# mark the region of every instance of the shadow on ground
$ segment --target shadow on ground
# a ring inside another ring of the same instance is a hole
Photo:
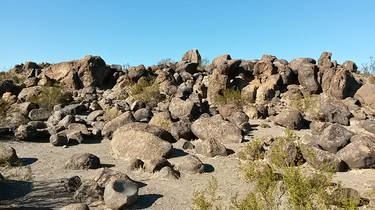
[[[138,198],[138,200],[134,205],[129,208],[133,209],[143,209],[150,208],[156,200],[163,197],[163,195],[159,194],[147,194],[145,195],[140,195]]]
[[[44,209],[59,208],[67,205],[71,203],[73,194],[66,191],[63,185],[57,181],[45,182],[38,182],[12,181],[8,181],[4,182],[0,182],[0,209]]]

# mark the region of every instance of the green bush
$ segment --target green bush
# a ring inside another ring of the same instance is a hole
[[[22,76],[18,75],[17,74],[10,71],[6,72],[0,72],[0,81],[5,80],[12,80],[16,83],[18,84],[23,82],[26,79]]]
[[[155,106],[164,99],[163,95],[159,93],[159,85],[155,83],[155,78],[150,76],[146,77],[144,77],[140,79],[135,83],[131,85],[128,89],[128,94],[136,100],[144,102],[152,106]]]
[[[246,104],[246,100],[244,100],[241,96],[241,91],[235,87],[229,87],[231,88],[226,88],[221,91],[216,97],[214,102],[221,105],[232,104],[239,106],[242,106]]]
[[[264,150],[263,148],[264,144],[262,139],[255,139],[250,142],[245,144],[241,149],[239,152],[239,158],[243,160],[248,160],[253,161],[264,158]]]
[[[53,111],[53,107],[58,104],[66,105],[70,103],[72,99],[72,93],[65,90],[60,85],[56,84],[55,84],[51,86],[44,86],[42,89],[40,94],[32,97],[28,100],[31,102],[38,104],[40,108],[46,108]]]
[[[315,120],[319,120],[322,119],[323,114],[322,113],[322,109],[321,111],[320,104],[319,95],[309,95],[305,96],[299,95],[295,95],[291,100],[291,105],[292,107],[311,119]]]
[[[8,112],[11,106],[10,105],[8,102],[0,98],[0,119],[4,119],[7,115]]]
[[[220,204],[215,203],[220,200],[221,200],[221,197],[217,196],[218,184],[218,180],[214,177],[212,177],[208,184],[208,186],[204,189],[200,191],[194,191],[193,194],[191,210],[204,210],[221,209],[221,208]]]
[[[292,143],[299,145],[299,138],[290,130],[286,130],[285,135],[277,138],[272,144],[270,148],[271,155],[270,166],[263,160],[253,160],[249,158],[245,161],[240,161],[240,171],[245,182],[251,182],[255,184],[255,190],[247,195],[243,200],[239,200],[237,197],[232,200],[232,207],[235,209],[279,209],[282,196],[286,195],[289,206],[288,209],[302,210],[307,209],[329,209],[332,202],[332,198],[328,189],[332,189],[332,181],[333,173],[325,171],[312,171],[308,174],[302,170],[298,163],[291,163],[287,161],[288,155],[283,146]],[[352,209],[354,201],[351,197],[341,195],[335,198],[343,209]],[[248,156],[253,157],[253,150],[243,150],[251,152]],[[340,185],[335,188],[340,190]]]
[[[122,114],[121,110],[119,110],[115,107],[110,108],[106,109],[103,116],[105,121],[110,121],[114,119]]]

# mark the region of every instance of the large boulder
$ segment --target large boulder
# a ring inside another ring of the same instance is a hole
[[[198,157],[193,155],[187,155],[185,156],[174,158],[170,160],[173,165],[175,166],[175,170],[179,171],[180,172],[191,174],[203,173],[204,171],[204,165]]]
[[[332,153],[335,153],[346,146],[346,145],[350,143],[350,138],[355,134],[342,126],[338,124],[332,124],[325,129],[319,139],[318,144],[321,148]]]
[[[197,107],[196,106],[194,102],[188,99],[189,100],[183,100],[179,98],[176,97],[172,99],[169,106],[169,110],[173,119],[188,118],[193,118],[194,112],[195,112]]]
[[[305,90],[309,92],[310,94],[319,93],[321,89],[320,85],[318,82],[318,77],[317,72],[318,74],[318,69],[316,65],[312,64],[303,64],[298,71],[298,80],[299,82]]]
[[[190,63],[195,63],[200,64],[201,62],[201,57],[199,52],[198,49],[193,49],[188,51],[183,55],[182,60],[183,61]]]
[[[54,134],[50,136],[50,143],[55,146],[62,146],[67,145],[69,141],[67,135],[66,135],[63,133],[57,133],[59,134]]]
[[[348,165],[334,154],[330,152],[322,150],[316,147],[312,146],[302,145],[302,149],[301,150],[303,157],[306,161],[308,163],[314,168],[318,170],[332,171],[337,172],[344,172],[348,170]]]
[[[23,101],[28,101],[34,97],[38,96],[41,92],[42,92],[43,88],[42,86],[33,86],[35,87],[23,88],[21,91],[18,95],[18,100]]]
[[[138,188],[136,184],[127,180],[115,179],[109,182],[106,186],[104,192],[104,201],[107,208],[114,209],[122,209],[127,206],[129,206],[133,204],[137,201],[138,197]]]
[[[111,146],[113,154],[116,158],[131,159],[137,159],[142,161],[145,165],[146,170],[150,171],[154,171],[155,167],[160,164],[164,162],[164,159],[171,150],[172,146],[169,142],[165,141],[151,133],[143,131],[135,130],[130,130],[126,127],[121,127],[115,131],[111,142]]]
[[[349,97],[353,97],[356,92],[360,87],[360,85],[355,79],[352,74],[349,70],[341,69],[340,69],[336,71],[333,69],[328,69],[324,71],[324,73],[322,79],[323,92],[326,92],[332,96],[339,99],[343,99]]]
[[[84,87],[97,87],[104,88],[112,85],[110,83],[112,73],[112,69],[108,68],[104,60],[98,56],[86,56],[82,59],[59,63],[51,65],[44,69],[43,73],[42,73],[44,77],[58,81],[63,83],[67,87],[73,89],[80,89]]]
[[[316,61],[314,59],[310,58],[297,58],[293,60],[292,60],[288,65],[294,73],[295,74],[297,75],[300,68],[305,64],[316,64]]]
[[[76,154],[71,157],[66,163],[64,167],[66,169],[77,170],[96,169],[100,167],[100,159],[96,156],[92,154],[88,153],[83,153],[81,154]]]
[[[375,109],[375,96],[374,92],[375,88],[375,84],[368,84],[370,83],[363,85],[356,93],[354,97],[357,99],[363,104],[367,105],[374,109]]]
[[[100,169],[99,169],[97,174],[94,179],[98,184],[100,187],[105,188],[110,181],[114,179],[118,179],[125,180],[129,182],[133,182],[127,175],[121,172],[117,171],[107,168],[102,168]]]
[[[42,108],[38,108],[40,109],[34,109],[30,111],[28,116],[30,120],[35,121],[44,121],[48,119],[51,115],[51,113],[48,109]]]
[[[131,130],[136,131],[140,131],[149,133],[154,135],[162,139],[163,140],[170,142],[175,142],[175,140],[173,136],[167,131],[157,126],[152,125],[145,123],[136,122],[132,122],[126,124],[121,127],[122,131]]]
[[[283,112],[282,112],[278,115],[275,117],[274,122],[278,125],[291,129],[295,130],[299,130],[306,127],[307,123],[300,112],[296,110],[287,110]]]
[[[49,135],[48,131],[44,129],[38,129],[34,126],[32,124],[28,124],[26,125],[22,125],[17,128],[14,132],[14,137],[15,135],[16,139],[23,141],[37,141],[45,139],[47,141],[48,141]]]
[[[195,146],[195,151],[199,154],[209,157],[222,156],[226,156],[227,154],[227,150],[225,146],[216,140],[214,139],[209,139],[204,141],[200,140],[196,141]]]
[[[230,60],[231,60],[231,56],[229,54],[225,54],[214,58],[212,62],[213,65],[218,66],[227,62]]]
[[[375,134],[375,121],[373,120],[365,120],[360,122],[360,126],[366,130],[367,131],[371,133]]]
[[[333,64],[331,61],[332,53],[330,52],[323,52],[320,57],[318,61],[318,64],[320,68],[330,68],[334,65]]]
[[[236,126],[233,123],[223,120],[220,115],[218,115],[211,117],[202,117],[197,120],[192,124],[191,129],[195,136],[202,140],[215,139],[223,144],[240,143],[242,140],[241,130]]]
[[[122,114],[114,119],[110,121],[105,124],[102,131],[102,135],[109,138],[111,137],[113,132],[120,127],[128,123],[132,122],[136,121],[135,120],[131,112],[126,112]]]
[[[350,119],[352,115],[347,106],[341,101],[337,99],[325,94],[321,94],[320,97],[320,108],[322,112],[324,118],[326,122],[337,123],[341,124],[342,125],[349,125],[350,123]]]
[[[0,145],[0,166],[4,164],[14,166],[19,164],[20,162],[20,161],[16,153],[16,151],[14,148],[1,144]]]
[[[213,70],[213,72],[209,77],[208,75],[207,94],[207,101],[211,104],[215,103],[220,92],[221,91],[225,89],[228,81],[228,65],[222,64]]]
[[[351,143],[346,146],[338,152],[337,152],[336,156],[345,162],[351,169],[360,168],[374,168],[375,166],[375,138],[372,136],[358,135],[351,137]]]
[[[103,200],[104,189],[96,182],[93,180],[86,180],[88,181],[84,181],[80,187],[76,190],[73,196],[73,199],[83,203],[87,203],[90,204],[94,202],[101,201]]]

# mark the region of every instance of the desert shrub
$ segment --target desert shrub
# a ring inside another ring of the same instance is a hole
[[[264,150],[263,146],[264,146],[262,139],[255,139],[250,142],[245,144],[241,149],[239,152],[239,158],[243,160],[248,160],[252,161],[265,158],[264,157]]]
[[[25,78],[22,76],[16,74],[16,73],[9,71],[7,72],[0,72],[0,81],[5,80],[12,80],[16,83],[18,84],[23,82]]]
[[[204,58],[202,59],[201,60],[198,66],[199,71],[200,70],[204,70],[206,66],[210,63],[210,60],[208,58]]]
[[[110,121],[114,119],[122,114],[122,111],[116,108],[117,107],[114,107],[106,109],[103,115],[105,121]]]
[[[66,91],[63,87],[57,84],[55,84],[51,86],[44,86],[42,89],[40,94],[35,96],[31,97],[29,101],[38,104],[40,108],[46,108],[53,111],[53,107],[58,104],[66,105],[70,103],[72,99],[72,95],[71,92]]]
[[[288,156],[283,146],[292,142],[299,146],[299,138],[290,130],[286,130],[285,135],[277,138],[272,144],[270,148],[271,155],[270,166],[263,160],[251,160],[255,158],[249,158],[246,160],[241,160],[239,165],[240,171],[244,181],[254,183],[255,187],[254,191],[249,193],[244,199],[233,198],[231,204],[232,208],[237,209],[279,209],[283,195],[286,195],[288,207],[287,209],[294,209],[298,210],[311,209],[329,209],[332,202],[332,198],[328,189],[332,189],[332,181],[333,173],[330,171],[311,171],[308,175],[299,165],[299,163],[292,163],[285,161]],[[335,199],[341,208],[348,209],[353,209],[355,203],[353,199],[345,195],[340,195]],[[253,157],[254,149],[242,150],[250,152],[247,157]],[[336,189],[340,189],[341,186],[337,186]]]
[[[220,204],[215,203],[220,200],[221,200],[221,196],[217,196],[218,184],[218,182],[216,178],[212,177],[209,181],[208,186],[204,189],[200,191],[194,191],[193,194],[191,210],[204,210],[221,209],[221,208]]]
[[[246,100],[244,100],[241,96],[241,91],[235,87],[229,87],[231,88],[226,88],[221,91],[215,98],[215,103],[222,105],[231,104],[238,105],[236,106],[241,106],[246,104]]]
[[[370,57],[370,59],[369,63],[363,64],[362,63],[361,72],[367,76],[368,76],[368,82],[372,84],[375,84],[375,61],[374,57]]]
[[[10,108],[11,107],[9,103],[3,99],[0,98],[0,120],[5,118],[6,117],[8,112]]]
[[[300,95],[295,95],[291,100],[291,105],[292,107],[311,119],[318,120],[322,118],[322,111],[320,107],[319,95],[308,95],[304,96]]]
[[[151,76],[147,76],[149,77],[144,77],[140,79],[135,83],[131,85],[128,89],[128,94],[136,100],[138,100],[146,103],[152,106],[154,106],[165,98],[163,96],[159,91],[159,85],[155,83],[155,78]]]
[[[238,199],[238,195],[237,195],[231,199],[231,209],[248,210],[257,210],[264,209],[264,208],[260,203],[258,200],[258,198],[255,193],[250,193],[243,199]]]
[[[173,122],[171,120],[167,119],[159,119],[157,123],[158,126],[165,130],[169,130],[173,124]]]
[[[174,61],[170,58],[164,58],[166,59],[161,59],[158,63],[158,65],[169,65],[174,63]]]

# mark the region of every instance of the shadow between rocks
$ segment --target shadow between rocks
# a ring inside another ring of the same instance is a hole
[[[160,194],[147,194],[145,195],[140,195],[138,198],[138,200],[134,205],[130,206],[130,209],[143,209],[150,208],[155,201],[164,196]]]
[[[99,168],[111,168],[116,166],[113,164],[100,164]]]
[[[184,151],[180,149],[174,148],[172,148],[172,149],[169,156],[168,157],[168,158],[172,158],[181,157],[188,155],[189,154]]]
[[[204,172],[206,173],[210,173],[214,172],[215,169],[214,168],[211,164],[204,164]]]
[[[27,166],[32,164],[36,162],[38,159],[36,158],[21,158],[21,161],[23,166]]]

